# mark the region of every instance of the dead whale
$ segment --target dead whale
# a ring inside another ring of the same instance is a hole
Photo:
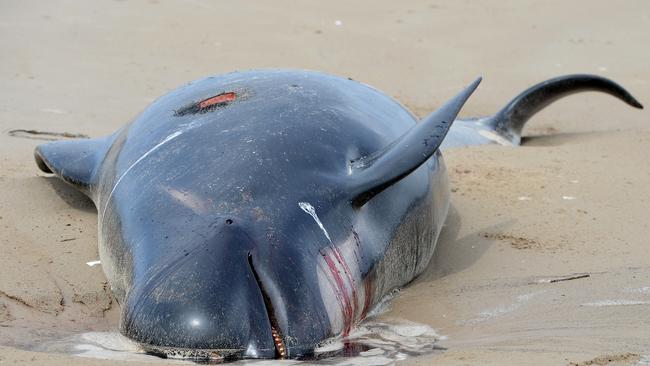
[[[324,339],[348,333],[386,293],[407,283],[424,270],[431,258],[449,205],[449,185],[440,147],[446,140],[450,146],[501,141],[516,143],[523,124],[536,111],[561,96],[580,90],[605,91],[639,108],[640,104],[628,93],[610,80],[588,75],[568,76],[535,86],[518,97],[494,117],[460,121],[449,130],[463,104],[479,84],[477,80],[419,123],[407,109],[386,95],[360,82],[314,72],[287,70],[266,70],[232,73],[191,82],[159,98],[130,123],[108,137],[53,142],[36,147],[35,156],[40,170],[55,174],[90,197],[98,208],[100,261],[121,309],[120,331],[152,353],[207,359],[238,358],[295,358],[309,356]]]

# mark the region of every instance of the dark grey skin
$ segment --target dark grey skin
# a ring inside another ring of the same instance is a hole
[[[267,70],[227,74],[190,83],[158,99],[137,118],[111,136],[86,140],[62,141],[39,146],[36,151],[37,165],[45,172],[54,173],[89,196],[98,208],[100,259],[112,289],[122,308],[120,331],[152,353],[208,359],[237,358],[296,358],[312,356],[316,347],[326,339],[347,334],[390,290],[407,284],[424,270],[432,256],[449,204],[449,186],[440,147],[447,140],[451,146],[506,140],[516,144],[524,121],[547,103],[568,92],[594,88],[614,95],[635,106],[641,105],[615,83],[595,76],[568,76],[528,90],[493,117],[463,122],[449,130],[460,109],[481,80],[476,81],[420,122],[400,104],[378,91],[356,81],[314,72],[286,70]]]

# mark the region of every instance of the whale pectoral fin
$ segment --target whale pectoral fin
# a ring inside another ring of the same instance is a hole
[[[443,105],[437,110],[422,120],[393,142],[381,150],[353,162],[350,180],[352,196],[351,201],[354,207],[361,207],[373,197],[408,175],[429,159],[437,150],[444,139],[459,111],[480,82],[482,78],[478,78],[461,92]]]
[[[46,173],[52,173],[59,177],[66,182],[74,186],[83,192],[88,195],[93,182],[94,173],[101,162],[109,145],[109,137],[101,138],[58,141],[48,143],[37,146],[34,153],[36,163],[41,170]]]
[[[479,128],[483,126],[493,131],[504,140],[514,145],[520,144],[522,130],[526,122],[535,114],[558,99],[576,93],[588,91],[595,91],[609,94],[638,109],[643,109],[642,105],[626,90],[621,86],[613,81],[596,75],[582,74],[573,74],[554,78],[537,84],[529,88],[514,98],[504,107],[493,116],[482,119]]]

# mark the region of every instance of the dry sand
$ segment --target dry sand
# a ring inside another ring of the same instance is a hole
[[[11,129],[31,129],[101,136],[110,133],[129,120],[156,97],[189,80],[233,70],[268,67],[288,67],[321,70],[367,82],[395,97],[422,116],[479,74],[485,80],[462,114],[468,116],[491,114],[524,88],[547,77],[576,72],[598,73],[624,84],[643,103],[650,104],[650,3],[646,1],[457,1],[445,3],[439,1],[295,2],[278,1],[253,3],[151,0],[139,2],[3,1],[0,5],[0,321],[0,363],[86,364],[90,361],[66,355],[24,351],[32,342],[68,332],[115,329],[119,312],[110,295],[100,267],[85,264],[97,258],[96,211],[90,202],[61,182],[37,172],[31,152],[42,141],[8,136]],[[399,295],[385,316],[426,323],[448,337],[440,344],[449,350],[433,356],[406,361],[415,364],[463,365],[470,364],[552,364],[613,365],[650,364],[650,322],[650,261],[648,216],[650,200],[650,124],[648,111],[634,110],[611,97],[593,93],[569,97],[534,117],[524,132],[529,138],[522,148],[487,146],[445,152],[453,184],[452,209],[430,269]],[[586,278],[550,283],[553,277],[589,273]],[[115,364],[97,359],[94,364]]]

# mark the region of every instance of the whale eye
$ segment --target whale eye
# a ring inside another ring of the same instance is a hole
[[[227,225],[231,225],[233,222],[233,220],[231,219],[226,219],[226,221],[225,221]]]
[[[237,99],[237,94],[234,92],[225,92],[202,100],[197,102],[194,102],[182,108],[175,112],[175,116],[183,116],[188,114],[192,114],[209,112],[217,108],[224,107],[229,104],[233,102]]]

